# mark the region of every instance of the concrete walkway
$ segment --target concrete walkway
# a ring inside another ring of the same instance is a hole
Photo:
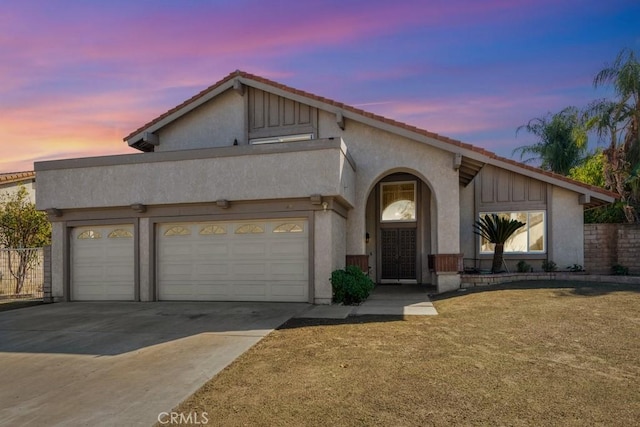
[[[427,288],[419,285],[378,285],[367,300],[362,304],[358,306],[329,305],[321,306],[314,306],[296,317],[307,318],[343,319],[349,316],[370,315],[392,315],[396,316],[411,315],[437,315],[437,311],[428,297]]]

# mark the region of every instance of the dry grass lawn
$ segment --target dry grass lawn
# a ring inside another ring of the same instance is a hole
[[[609,285],[529,283],[512,287],[457,294],[434,301],[440,315],[432,317],[361,317],[338,321],[292,320],[260,342],[179,406],[176,411],[208,413],[211,425],[234,426],[350,426],[373,425],[395,426],[504,425],[623,426],[638,425],[640,418],[640,287]]]

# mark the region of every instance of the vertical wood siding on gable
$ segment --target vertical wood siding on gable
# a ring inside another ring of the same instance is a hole
[[[507,209],[512,210],[546,209],[547,205],[546,194],[546,183],[509,171],[490,166],[487,166],[481,171],[476,182],[478,205],[479,211],[494,211]]]
[[[249,138],[258,138],[310,133],[317,139],[317,131],[318,113],[316,108],[254,88],[249,88],[249,105],[248,109],[249,119]]]

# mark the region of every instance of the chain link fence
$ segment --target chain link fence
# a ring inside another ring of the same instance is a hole
[[[0,249],[0,299],[29,298],[43,298],[44,276],[44,259],[43,248],[28,248],[24,249]]]

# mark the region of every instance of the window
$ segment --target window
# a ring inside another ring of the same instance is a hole
[[[235,230],[235,234],[256,234],[263,233],[264,229],[260,226],[255,224],[246,224],[239,227]]]
[[[92,230],[86,230],[78,235],[76,239],[99,239],[102,237],[100,232]]]
[[[164,236],[175,236],[190,235],[191,233],[192,232],[188,229],[184,227],[180,226],[172,226],[164,232]]]
[[[296,233],[303,232],[303,230],[301,226],[294,223],[284,223],[279,225],[273,229],[273,233]]]
[[[545,211],[524,211],[522,212],[486,212],[480,213],[480,217],[494,213],[502,217],[513,219],[523,222],[525,225],[516,231],[506,242],[504,248],[504,253],[544,253],[546,250],[546,228]],[[486,239],[481,238],[480,247],[480,253],[493,253],[494,249],[494,244],[490,244]]]
[[[223,227],[216,225],[207,225],[202,228],[199,233],[201,235],[215,235],[226,234],[226,229]]]
[[[416,222],[416,181],[408,181],[406,182],[381,183],[381,222]]]
[[[279,143],[288,142],[292,142],[305,141],[312,140],[314,136],[313,134],[301,134],[297,135],[291,135],[272,137],[260,138],[256,138],[250,139],[250,144],[254,145],[265,144]]]
[[[134,236],[133,235],[130,231],[122,229],[116,229],[114,230],[108,234],[108,238],[131,238]]]

